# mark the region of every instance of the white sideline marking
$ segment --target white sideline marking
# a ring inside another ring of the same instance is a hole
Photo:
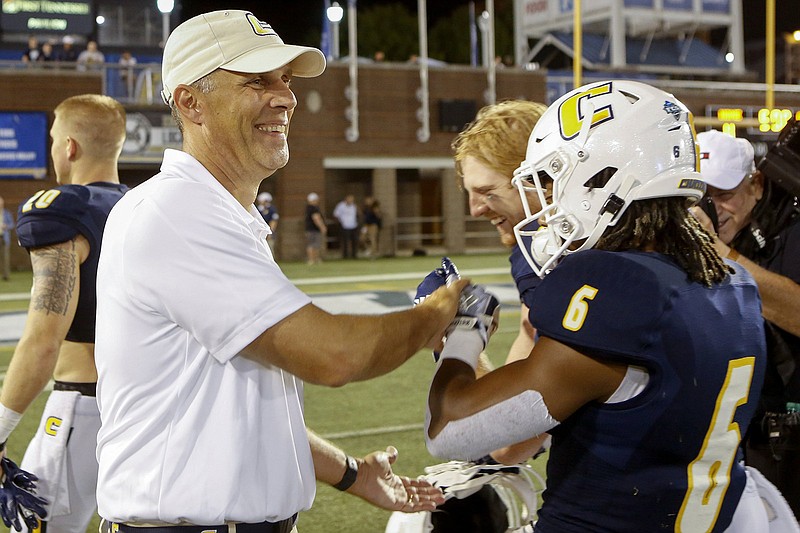
[[[414,272],[383,274],[327,277],[291,279],[292,283],[298,285],[345,283],[376,281],[385,281],[409,279],[423,279],[430,271],[424,272]],[[464,276],[469,277],[479,275],[492,275],[509,274],[509,267],[500,268],[475,269],[464,273]]]
[[[325,439],[338,439],[355,437],[381,435],[384,434],[424,429],[424,424],[420,423],[412,424],[364,429],[351,431],[320,434],[321,437]]]
[[[348,276],[335,276],[315,278],[304,278],[290,279],[294,285],[304,285],[327,284],[400,280],[409,279],[423,279],[430,271],[424,272],[414,272]],[[463,274],[469,277],[480,275],[500,275],[509,273],[509,267],[497,268],[475,269]],[[21,292],[17,293],[10,293],[0,294],[0,301],[6,301],[25,300],[30,298],[30,292]]]
[[[7,301],[26,300],[30,299],[30,292],[26,292],[22,293],[6,293],[0,294],[0,301]]]

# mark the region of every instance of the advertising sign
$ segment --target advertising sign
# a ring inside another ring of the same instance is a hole
[[[0,16],[0,28],[3,32],[12,33],[53,33],[76,34],[91,34],[94,29],[94,20],[92,3],[88,1],[44,0],[2,0],[2,12]]]
[[[47,132],[48,124],[46,112],[0,112],[0,179],[45,179],[47,166]]]

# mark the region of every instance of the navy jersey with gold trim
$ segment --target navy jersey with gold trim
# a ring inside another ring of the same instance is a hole
[[[530,308],[533,295],[533,290],[541,283],[541,278],[535,274],[525,258],[520,248],[518,244],[513,248],[509,257],[509,261],[511,265],[511,274],[513,278],[519,294],[521,302]]]
[[[128,189],[126,185],[101,182],[86,185],[65,185],[37,193],[19,207],[16,229],[20,245],[29,249],[70,241],[81,233],[90,244],[90,254],[80,267],[80,289],[76,313],[66,337],[68,341],[93,343],[95,338],[96,291],[95,287],[97,267],[104,227],[110,210]]]
[[[766,352],[760,301],[755,281],[740,267],[722,283],[711,288],[690,281],[685,272],[666,256],[655,253],[588,250],[568,256],[541,281],[531,306],[530,321],[541,333],[596,359],[646,368],[650,376],[646,388],[634,398],[614,404],[591,403],[583,406],[551,431],[553,440],[547,465],[547,487],[536,528],[537,533],[591,532],[722,531],[728,526],[745,484],[745,473],[739,461],[739,442],[755,410],[762,384]]]

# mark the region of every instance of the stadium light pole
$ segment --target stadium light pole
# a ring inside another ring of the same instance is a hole
[[[339,26],[344,14],[344,10],[338,2],[333,2],[331,6],[327,8],[326,15],[332,26],[332,57],[334,60],[338,60],[340,55],[339,48]]]
[[[358,61],[356,7],[356,0],[347,0],[348,8],[348,16],[349,76],[350,82],[348,86],[345,90],[346,97],[350,100],[350,104],[345,111],[346,115],[350,122],[350,126],[346,129],[345,138],[350,142],[357,142],[360,136],[359,129],[358,82]]]
[[[573,5],[573,86],[576,88],[582,85],[582,57],[583,41],[581,4],[581,0],[574,0]]]
[[[163,43],[165,46],[170,32],[170,15],[174,8],[174,0],[157,0],[157,8],[162,14],[162,37]]]
[[[775,0],[766,0],[766,14],[766,60],[765,67],[766,95],[765,107],[770,110],[774,108],[775,61]]]

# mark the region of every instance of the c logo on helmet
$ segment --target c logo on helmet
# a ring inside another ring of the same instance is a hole
[[[562,138],[566,140],[570,140],[577,136],[580,131],[585,120],[587,119],[581,109],[582,100],[594,98],[612,93],[612,83],[608,82],[594,87],[589,88],[583,91],[577,92],[562,102],[559,107],[559,124]],[[591,121],[591,126],[595,126],[606,121],[614,118],[612,109],[610,104],[602,107],[595,105],[593,108],[592,116],[587,118]]]

